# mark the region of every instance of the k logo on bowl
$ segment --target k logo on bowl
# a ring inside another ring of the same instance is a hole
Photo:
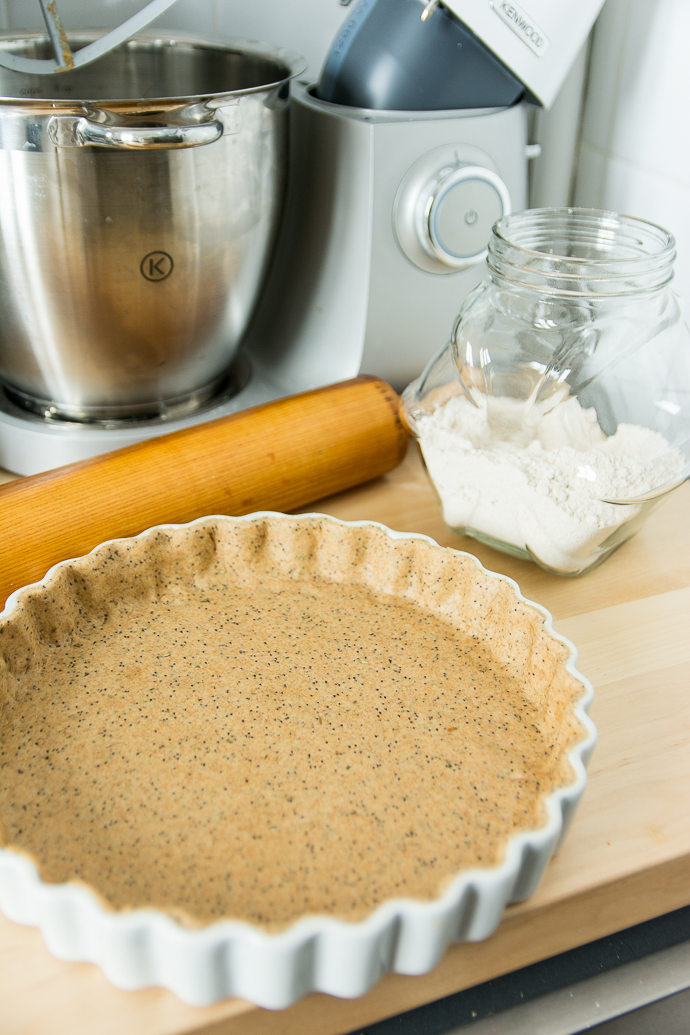
[[[140,270],[142,274],[147,280],[155,282],[165,280],[171,274],[174,267],[174,263],[170,254],[164,251],[154,251],[147,254],[142,260],[140,266]]]

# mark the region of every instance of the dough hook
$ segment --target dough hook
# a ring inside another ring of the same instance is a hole
[[[55,56],[51,59],[31,59],[0,50],[0,64],[14,71],[31,74],[45,75],[73,70],[91,63],[109,52],[152,21],[173,5],[178,0],[153,0],[141,10],[120,25],[92,43],[73,53],[58,14],[56,0],[39,0],[39,2]]]

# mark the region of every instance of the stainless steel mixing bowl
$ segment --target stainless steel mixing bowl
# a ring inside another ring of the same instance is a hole
[[[184,414],[204,403],[222,383],[254,308],[269,260],[283,200],[286,159],[288,80],[299,68],[284,54],[244,41],[219,43],[168,33],[162,37],[142,33],[91,66],[72,72],[34,78],[0,68],[0,380],[10,395],[32,410],[75,420],[110,420]],[[0,46],[32,58],[49,56],[48,38],[37,34],[0,36]],[[78,49],[97,37],[93,34],[70,34],[70,43]]]

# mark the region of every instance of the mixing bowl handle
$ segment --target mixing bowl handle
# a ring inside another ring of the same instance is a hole
[[[120,126],[93,122],[84,117],[66,116],[53,116],[48,125],[48,133],[54,144],[60,147],[95,146],[129,150],[190,148],[210,143],[220,138],[223,133],[223,124],[216,120],[200,123],[163,126]]]

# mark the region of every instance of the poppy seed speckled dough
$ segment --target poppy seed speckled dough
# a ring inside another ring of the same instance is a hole
[[[572,711],[583,685],[564,669],[569,650],[547,632],[541,612],[518,599],[508,583],[486,575],[469,558],[416,539],[393,540],[380,527],[345,525],[324,517],[211,519],[115,542],[57,570],[45,584],[22,591],[20,603],[0,623],[0,687],[2,711],[2,843],[34,857],[46,882],[84,881],[113,909],[155,906],[192,926],[235,917],[275,931],[310,913],[359,920],[388,898],[435,898],[459,870],[501,862],[509,836],[543,824],[543,798],[573,777],[566,752],[585,733]]]

